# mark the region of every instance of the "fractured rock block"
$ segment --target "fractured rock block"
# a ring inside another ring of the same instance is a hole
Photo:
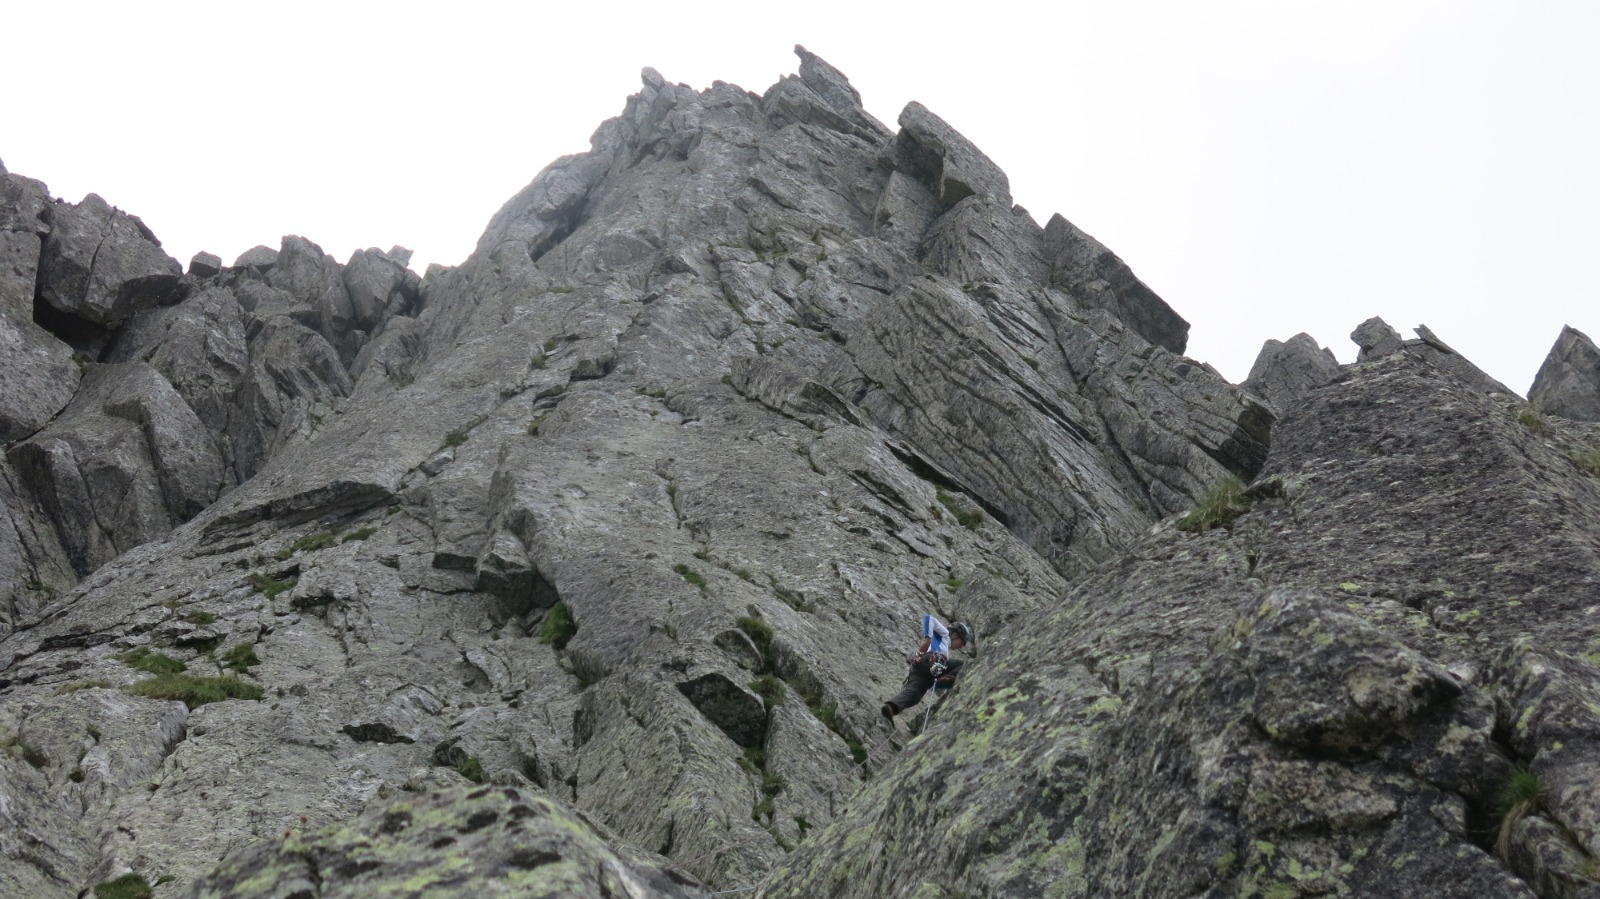
[[[1294,400],[1309,390],[1328,383],[1338,376],[1341,370],[1339,363],[1330,350],[1320,347],[1310,335],[1301,332],[1286,342],[1271,340],[1265,342],[1243,386],[1245,390],[1264,399],[1277,410],[1286,410]]]
[[[140,219],[115,209],[97,195],[91,193],[78,205],[60,203],[46,208],[44,214],[51,227],[41,255],[39,296],[58,312],[105,327],[114,327],[138,311],[168,302],[177,292],[182,267],[161,250],[159,242]]]
[[[1550,414],[1578,421],[1600,421],[1600,350],[1584,333],[1565,325],[1538,372],[1528,394],[1528,399]]]
[[[978,194],[992,197],[1009,206],[1011,202],[1008,178],[994,163],[966,138],[920,103],[913,101],[904,108],[898,120],[901,129],[889,151],[897,169],[906,171],[931,188],[944,208],[948,209],[966,197]]]

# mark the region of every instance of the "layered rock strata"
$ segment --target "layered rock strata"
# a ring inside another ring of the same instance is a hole
[[[5,327],[37,347],[12,384],[41,383],[72,366],[60,396],[2,392],[0,584],[0,894],[68,897],[122,878],[143,879],[158,896],[377,895],[522,889],[599,896],[695,895],[759,887],[769,895],[1426,895],[1441,882],[1482,895],[1582,896],[1594,857],[1592,718],[1597,484],[1581,460],[1600,434],[1562,419],[1535,434],[1493,382],[1428,334],[1411,343],[1370,322],[1361,364],[1335,372],[1295,344],[1248,392],[1181,354],[1188,326],[1112,253],[1058,215],[1042,227],[1011,200],[1005,174],[953,128],[916,103],[889,130],[833,66],[799,47],[800,69],[759,96],[724,83],[697,92],[648,69],[620,115],[504,205],[464,264],[413,275],[404,249],[359,251],[343,266],[303,237],[178,269],[144,229],[86,199],[82,216],[20,176],[4,176]],[[982,656],[920,737],[877,717],[926,611],[975,623]],[[46,246],[66,221],[120,247],[99,276],[46,260]],[[1237,478],[1255,506],[1226,529],[1189,533],[1176,518]],[[1493,795],[1520,766],[1549,788],[1514,814],[1495,818]]]

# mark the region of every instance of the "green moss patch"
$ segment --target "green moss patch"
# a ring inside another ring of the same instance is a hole
[[[553,646],[557,650],[563,649],[578,630],[578,626],[564,602],[557,602],[547,614],[540,631],[540,642]]]

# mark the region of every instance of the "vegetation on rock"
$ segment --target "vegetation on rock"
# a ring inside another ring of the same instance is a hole
[[[558,650],[564,649],[568,643],[578,630],[578,625],[564,602],[557,602],[547,613],[541,628],[539,638],[541,642],[552,646]]]
[[[329,548],[335,545],[337,541],[335,535],[329,531],[321,531],[303,536],[287,547],[279,551],[275,557],[278,561],[286,561],[296,553],[301,552],[311,552]]]
[[[212,677],[204,677],[173,673],[168,673],[135,683],[125,688],[128,693],[149,698],[182,701],[192,709],[210,703],[233,699],[260,700],[265,693],[261,687],[246,683],[231,675]]]
[[[161,653],[153,652],[147,647],[141,646],[116,656],[118,660],[138,670],[157,675],[178,673],[186,670],[186,664]]]
[[[1496,851],[1502,859],[1509,860],[1513,834],[1518,822],[1537,811],[1546,798],[1546,789],[1536,774],[1526,766],[1516,766],[1511,771],[1500,793],[1498,810],[1500,822],[1497,832]]]
[[[1201,503],[1177,522],[1177,527],[1181,530],[1199,533],[1216,527],[1230,527],[1236,519],[1250,511],[1252,505],[1245,493],[1245,485],[1237,477],[1230,477],[1216,484],[1208,490]]]
[[[154,895],[153,888],[143,876],[136,873],[129,873],[110,881],[102,882],[94,887],[95,899],[150,899]]]

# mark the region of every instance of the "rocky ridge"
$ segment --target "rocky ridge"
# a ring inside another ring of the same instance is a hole
[[[1357,329],[1361,361],[1342,368],[1307,338],[1269,345],[1242,390],[1182,354],[1188,325],[1108,250],[1058,215],[1042,226],[1012,202],[1004,173],[948,124],[913,102],[892,130],[871,116],[841,72],[799,47],[800,66],[760,96],[723,83],[698,92],[644,70],[641,89],[580,154],[555,161],[496,215],[467,262],[416,276],[403,249],[358,251],[343,266],[299,236],[223,263],[202,253],[183,274],[139,221],[92,197],[74,206],[7,172],[0,198],[0,426],[6,429],[0,541],[0,893],[65,897],[122,876],[144,878],[159,896],[378,895],[556,889],[577,895],[690,895],[763,883],[764,895],[1592,895],[1595,877],[1595,581],[1600,529],[1593,426],[1531,411],[1424,328],[1409,342],[1375,319]],[[924,736],[885,727],[875,710],[901,676],[911,626],[926,610],[975,622],[983,655]],[[1223,528],[1192,534],[1176,519],[1231,477],[1248,482],[1253,508]],[[1513,817],[1495,809],[1503,783],[1527,770],[1546,790]]]

